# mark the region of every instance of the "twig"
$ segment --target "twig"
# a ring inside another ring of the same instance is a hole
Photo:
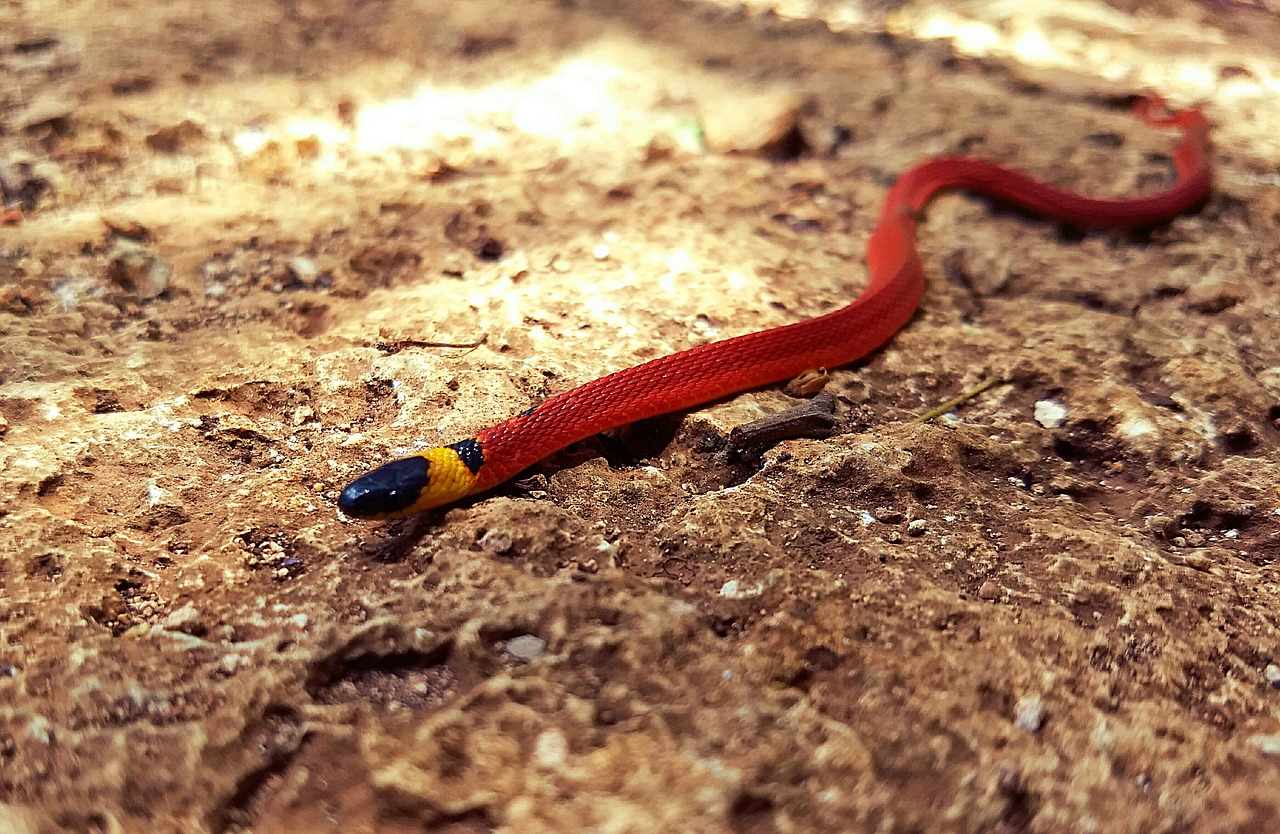
[[[915,418],[914,422],[921,423],[927,422],[948,412],[995,385],[1000,380],[995,376],[989,376],[975,387]]]
[[[831,436],[836,420],[835,415],[836,401],[833,395],[822,393],[799,405],[734,428],[730,434],[730,442],[733,448],[740,453],[749,449],[772,445],[781,440],[797,437],[824,439]]]
[[[487,341],[487,333],[472,343],[460,343],[425,341],[406,339],[387,342],[379,342],[375,344],[376,349],[388,354],[395,354],[407,348],[445,348],[468,349],[468,353],[482,345]]]

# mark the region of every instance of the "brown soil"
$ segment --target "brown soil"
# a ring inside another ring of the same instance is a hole
[[[0,158],[13,204],[0,250],[0,831],[161,832],[1241,832],[1280,831],[1280,327],[1280,96],[1280,25],[1261,3],[1119,2],[700,3],[684,2],[177,2],[27,1],[0,6]],[[1127,194],[1168,182],[1174,135],[1137,124],[1116,100],[1146,86],[1203,106],[1214,124],[1216,191],[1204,209],[1144,235],[1079,234],[959,194],[937,200],[921,233],[930,286],[920,315],[882,352],[831,375],[839,422],[831,439],[783,441],[757,458],[728,452],[730,429],[795,403],[779,390],[757,391],[569,449],[525,481],[448,512],[375,525],[340,518],[333,501],[346,481],[394,455],[468,435],[551,394],[650,357],[834,309],[862,287],[861,248],[890,178],[932,154],[976,152],[1093,194]],[[723,152],[797,113],[799,131],[777,156]],[[931,424],[913,419],[991,376],[1000,382]]]

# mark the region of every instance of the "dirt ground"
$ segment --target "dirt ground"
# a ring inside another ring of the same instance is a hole
[[[12,0],[0,5],[0,169],[9,199],[0,237],[0,832],[1027,832],[1268,832],[1280,830],[1280,295],[1280,24],[1263,3],[1197,2],[592,2]],[[884,351],[831,374],[838,429],[830,439],[788,439],[754,456],[729,449],[729,430],[796,404],[779,389],[757,391],[577,445],[520,481],[450,511],[385,523],[355,523],[336,512],[337,491],[373,464],[471,434],[564,389],[654,356],[835,309],[863,286],[862,247],[891,178],[932,154],[977,153],[1092,194],[1130,194],[1169,182],[1175,135],[1140,125],[1117,102],[1148,87],[1204,108],[1214,126],[1216,190],[1204,208],[1146,234],[1081,234],[960,194],[936,200],[920,235],[930,285],[920,314]],[[915,418],[990,378],[996,383],[932,423]]]

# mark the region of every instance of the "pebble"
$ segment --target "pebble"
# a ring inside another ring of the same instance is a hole
[[[1280,757],[1280,734],[1257,734],[1249,737],[1249,743],[1256,747],[1265,755]]]
[[[251,665],[251,659],[242,654],[235,653],[224,655],[219,664],[221,672],[226,675],[233,675],[239,668]]]
[[[243,170],[261,181],[270,181],[281,177],[297,166],[296,155],[276,138],[268,136],[259,130],[242,131],[233,141],[240,156]]]
[[[541,768],[548,770],[560,770],[568,759],[569,743],[564,734],[557,730],[552,729],[542,732],[536,739],[533,752],[533,761]]]
[[[296,284],[309,288],[314,287],[321,271],[313,259],[303,256],[296,256],[288,261],[287,268],[289,275]]]
[[[1040,695],[1031,695],[1020,698],[1015,707],[1015,715],[1014,724],[1020,729],[1034,733],[1039,731],[1043,725],[1044,719],[1044,704]]]
[[[1145,517],[1142,524],[1147,531],[1162,538],[1172,538],[1177,536],[1180,530],[1178,523],[1170,517],[1161,513]]]
[[[169,630],[197,636],[204,634],[207,630],[202,616],[197,608],[190,601],[179,608],[171,612],[162,622],[163,627]]]
[[[1268,664],[1264,670],[1264,678],[1272,687],[1280,689],[1280,667],[1275,664]]]
[[[927,521],[923,519],[914,519],[907,524],[907,533],[912,536],[921,536],[927,531]]]
[[[544,653],[547,643],[542,639],[530,634],[515,637],[508,641],[505,648],[506,653],[514,659],[527,663],[534,661]]]
[[[757,597],[763,594],[764,588],[763,583],[756,583],[752,585],[744,585],[736,579],[730,579],[725,582],[719,591],[720,595],[726,598],[733,599],[741,599]]]
[[[117,237],[109,253],[111,259],[108,269],[108,276],[117,285],[141,300],[149,300],[158,297],[168,289],[173,266],[143,246],[132,242],[127,238]]]
[[[1002,591],[999,585],[991,580],[987,580],[982,583],[978,590],[978,594],[979,598],[989,601],[993,601],[1001,597]]]
[[[885,524],[898,524],[904,519],[904,515],[901,511],[887,507],[877,507],[873,513],[874,518],[878,521]]]
[[[805,97],[793,91],[768,91],[704,101],[699,106],[701,124],[707,147],[717,153],[736,152],[767,153],[785,141],[786,137],[799,129],[799,117],[806,103]]]
[[[1058,400],[1046,399],[1035,402],[1033,413],[1034,418],[1042,427],[1052,429],[1059,428],[1065,424],[1069,411],[1066,404]]]
[[[130,216],[111,214],[104,214],[99,218],[109,232],[115,235],[126,237],[139,242],[145,242],[151,239],[150,230],[141,222]]]
[[[509,533],[495,529],[491,529],[484,533],[479,542],[482,549],[495,554],[503,554],[509,552],[513,545],[512,537]]]
[[[1210,315],[1224,311],[1240,303],[1248,294],[1241,283],[1218,276],[1209,275],[1189,287],[1184,296],[1187,306],[1199,313]]]
[[[200,126],[191,120],[187,119],[175,124],[162,127],[146,137],[146,144],[153,150],[163,153],[174,154],[186,151],[205,138],[205,132]]]

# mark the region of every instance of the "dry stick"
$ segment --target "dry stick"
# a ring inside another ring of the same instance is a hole
[[[989,376],[975,387],[915,418],[913,422],[923,423],[940,416],[952,410],[961,404],[973,398],[999,382],[999,378],[995,376]]]
[[[425,341],[405,339],[388,342],[379,342],[375,344],[375,348],[385,353],[392,354],[397,353],[407,348],[444,348],[467,349],[467,353],[461,354],[463,356],[487,342],[488,334],[484,334],[476,341],[469,343],[460,343]]]
[[[835,424],[836,400],[832,395],[823,393],[794,407],[736,427],[730,432],[730,442],[733,448],[740,451],[753,447],[771,445],[781,440],[797,437],[808,437],[822,439],[829,437]]]

